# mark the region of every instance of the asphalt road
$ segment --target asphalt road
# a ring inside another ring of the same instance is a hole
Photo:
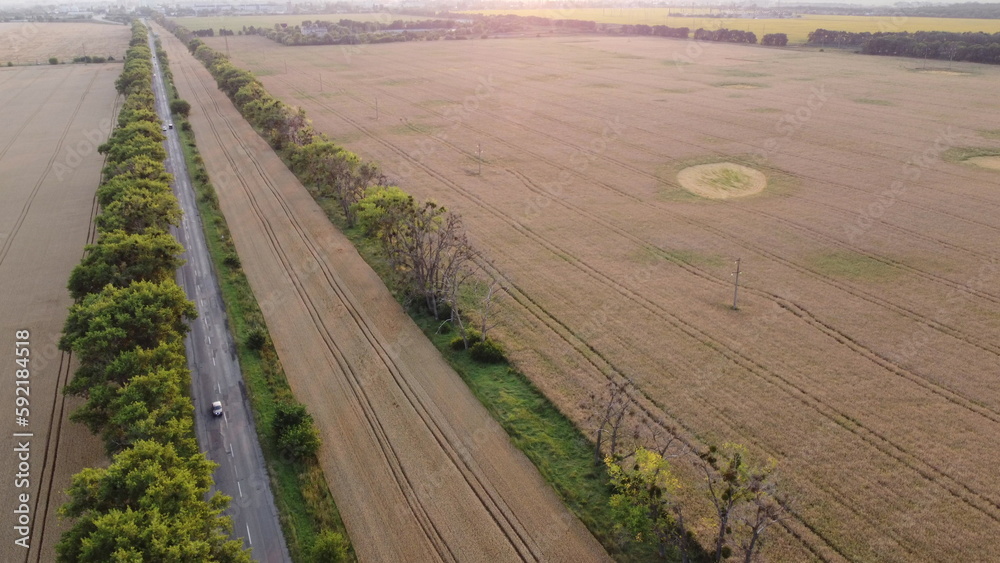
[[[197,307],[199,318],[193,322],[186,343],[188,362],[192,375],[192,396],[195,408],[195,429],[198,442],[208,458],[220,464],[214,475],[214,489],[233,497],[228,513],[233,519],[233,537],[243,539],[245,546],[250,546],[255,560],[270,562],[291,562],[281,529],[254,424],[220,291],[209,256],[196,205],[194,191],[185,165],[178,131],[166,130],[167,170],[174,175],[174,190],[184,213],[180,227],[172,230],[186,251],[183,257],[186,261],[178,273],[178,281]],[[168,123],[171,119],[161,69],[154,59],[154,89],[158,114]],[[223,417],[214,417],[211,412],[211,403],[217,399],[223,402]],[[151,30],[149,47],[156,54]]]

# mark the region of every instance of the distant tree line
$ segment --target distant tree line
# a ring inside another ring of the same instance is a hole
[[[530,16],[502,15],[448,14],[448,18],[413,21],[396,20],[388,24],[342,19],[336,22],[323,20],[303,21],[301,25],[276,24],[272,27],[261,27],[247,26],[235,33],[242,35],[261,35],[285,45],[365,44],[412,41],[455,40],[474,38],[484,38],[493,35],[533,29],[546,28],[554,31],[587,32],[597,32],[598,24],[592,21],[563,19],[552,19]],[[196,36],[210,36],[205,29],[192,32]],[[325,28],[325,32],[307,31],[307,29]]]
[[[799,14],[852,15],[871,17],[919,17],[952,18],[1000,19],[1000,4],[994,3],[969,2],[965,3],[936,5],[932,4],[917,4],[905,5],[901,3],[896,3],[891,6],[849,5],[797,5],[783,6],[783,9]]]
[[[71,274],[68,287],[76,302],[70,309],[58,347],[73,353],[79,367],[62,392],[85,399],[70,417],[101,436],[111,461],[107,468],[87,468],[73,476],[68,492],[69,499],[58,511],[73,522],[56,545],[58,562],[169,561],[251,562],[239,541],[229,540],[232,523],[223,513],[230,499],[218,492],[208,497],[216,464],[201,454],[193,434],[193,408],[188,392],[191,380],[182,343],[196,309],[173,279],[184,249],[167,231],[179,222],[181,211],[170,189],[171,176],[165,171],[161,122],[155,111],[151,55],[146,27],[135,21],[122,73],[114,85],[125,98],[112,136],[97,149],[106,156],[102,183],[96,195],[102,210],[96,219],[97,239]]]
[[[623,25],[618,29],[619,33],[626,35],[652,36],[685,39],[691,37],[691,30],[686,27],[675,28],[663,25],[639,25]],[[756,44],[758,39],[754,33],[736,30],[724,29],[707,30],[700,28],[694,31],[694,40],[701,41],[726,42]],[[761,45],[776,46],[787,46],[787,34],[766,34],[761,41]]]
[[[663,25],[654,25],[652,26],[640,24],[638,25],[623,25],[620,29],[621,33],[627,35],[640,35],[666,37],[687,39],[690,34],[690,29],[686,27],[675,28]]]
[[[285,45],[367,44],[421,40],[452,39],[474,33],[473,27],[468,24],[460,24],[454,20],[429,20],[414,22],[395,21],[389,24],[384,24],[377,22],[362,22],[345,19],[336,22],[319,20],[315,21],[306,20],[299,26],[276,24],[271,28],[247,26],[237,33],[262,35]],[[309,33],[307,29],[321,29],[326,31]]]
[[[818,29],[810,33],[807,44],[820,46],[859,47],[860,52],[864,54],[962,61],[991,64],[1000,64],[1000,33],[923,31],[913,32],[852,32]]]
[[[762,37],[761,41],[761,45],[768,46],[786,46],[788,42],[787,35],[783,33],[775,33],[771,34],[766,34]]]

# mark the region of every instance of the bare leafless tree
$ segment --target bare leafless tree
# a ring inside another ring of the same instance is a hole
[[[736,516],[736,520],[745,527],[745,534],[740,542],[739,547],[745,563],[752,563],[760,559],[760,552],[763,545],[764,535],[767,529],[785,519],[789,515],[788,506],[789,500],[779,496],[777,485],[771,473],[765,476],[758,475],[754,477],[754,481],[750,486],[753,497],[741,507]]]
[[[590,393],[588,404],[584,405],[590,414],[589,420],[595,430],[594,461],[595,465],[601,465],[605,456],[618,456],[619,446],[619,441],[627,415],[634,410],[634,399],[631,393],[632,384],[627,379],[609,381],[601,393]],[[632,436],[636,436],[638,432],[634,432]]]
[[[496,314],[496,307],[506,289],[497,278],[491,277],[478,303],[479,327],[480,333],[485,340],[488,332],[498,324],[498,320]]]

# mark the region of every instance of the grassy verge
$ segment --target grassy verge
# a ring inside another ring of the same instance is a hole
[[[948,162],[954,162],[958,163],[963,162],[972,158],[983,157],[1000,156],[1000,149],[981,147],[956,147],[946,150],[941,154],[941,158]]]
[[[349,543],[347,532],[327,485],[322,469],[315,459],[302,462],[292,460],[280,454],[276,446],[272,423],[277,402],[291,398],[292,394],[268,333],[263,315],[242,269],[224,217],[218,206],[217,197],[196,147],[190,125],[180,116],[175,115],[174,120],[180,136],[187,168],[192,179],[203,229],[225,303],[230,330],[236,341],[240,366],[253,409],[255,423],[288,547],[293,561],[313,561],[312,551],[321,533],[332,532],[339,535],[344,561],[355,561],[355,555]],[[247,346],[248,338],[254,331],[265,335],[265,343],[259,351]],[[172,99],[177,97],[172,84],[167,84]]]
[[[514,444],[529,458],[571,511],[577,516],[612,556],[619,561],[644,561],[657,559],[654,545],[629,542],[622,546],[613,533],[614,522],[609,506],[611,492],[607,471],[603,465],[595,466],[593,462],[593,443],[522,373],[506,362],[499,364],[485,364],[474,361],[466,351],[454,351],[450,345],[455,335],[438,333],[440,323],[421,309],[410,307],[408,313],[442,355],[463,379],[475,395],[506,431]],[[391,290],[392,286],[389,268],[376,245],[357,228],[347,228],[337,203],[313,190],[309,190],[329,218],[352,242],[366,262],[377,272]],[[394,291],[394,295],[402,302],[401,296]]]

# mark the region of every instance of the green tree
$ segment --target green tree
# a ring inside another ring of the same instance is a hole
[[[228,539],[227,534],[231,529],[231,520],[222,515],[230,499],[219,492],[204,500],[212,484],[211,473],[218,466],[200,454],[188,457],[178,455],[173,446],[144,440],[115,456],[107,469],[87,468],[75,475],[67,492],[70,499],[58,510],[62,516],[77,519],[56,546],[59,561],[71,562],[146,561],[181,562],[191,561],[250,562],[249,555],[241,549],[240,542]]]
[[[277,405],[272,427],[279,450],[288,457],[299,460],[305,459],[316,454],[320,444],[319,435],[313,424],[313,419],[308,413],[305,406],[299,403],[284,402]]]
[[[673,499],[681,484],[673,474],[667,461],[659,453],[640,447],[628,458],[620,460],[610,456],[605,459],[614,492],[610,502],[616,530],[623,535],[641,542],[652,540],[657,542],[661,558],[665,556],[667,547],[673,545],[679,548],[686,560],[687,551],[682,540],[686,538],[680,519],[680,509]]]
[[[100,205],[104,207],[128,194],[133,190],[142,190],[150,193],[167,195],[172,194],[169,183],[160,179],[135,178],[130,174],[122,174],[111,179],[98,188],[96,196]]]
[[[172,444],[180,456],[190,456],[198,453],[198,446],[193,436],[193,405],[187,393],[190,383],[190,372],[186,369],[162,370],[132,377],[124,387],[120,388],[108,411],[111,416],[102,435],[110,456],[144,440],[153,440],[162,444]]]
[[[139,180],[143,179],[163,182],[169,184],[173,178],[166,170],[162,162],[151,159],[148,156],[138,155],[124,161],[107,164],[103,171],[105,178],[110,179],[119,176],[125,176],[130,179]]]
[[[98,147],[99,153],[106,154],[116,145],[120,145],[138,142],[143,143],[147,142],[160,143],[166,139],[161,130],[161,126],[156,122],[141,120],[127,123],[126,125],[117,127],[109,138],[107,142]],[[147,155],[155,160],[155,156]]]
[[[171,194],[163,194],[134,189],[130,189],[105,207],[95,221],[98,231],[105,232],[119,230],[133,234],[151,231],[166,231],[169,227],[179,225],[181,211],[177,199]]]
[[[450,295],[452,300],[463,280],[468,277],[468,266],[476,254],[469,242],[460,216],[449,212],[432,201],[417,204],[413,198],[395,187],[376,187],[356,205],[358,223],[368,235],[378,240],[403,288],[414,296],[423,300],[428,311],[437,319],[447,313],[447,305]]]
[[[278,437],[278,446],[280,451],[285,455],[296,460],[303,460],[313,456],[317,453],[320,445],[320,440],[318,432],[311,421],[305,422],[287,429],[283,434]]]
[[[311,422],[311,417],[308,413],[305,405],[295,402],[279,402],[276,407],[272,427],[276,436],[282,435],[289,430],[294,427],[302,424]]]
[[[183,290],[171,279],[159,283],[147,282],[135,282],[124,288],[107,286],[99,293],[89,295],[70,309],[59,346],[61,350],[75,352],[82,364],[92,364],[100,368],[106,367],[123,352],[137,348],[153,349],[162,344],[181,340],[188,330],[186,321],[195,319],[197,315],[194,304],[187,300]]]
[[[166,151],[162,144],[162,134],[157,126],[157,135],[161,136],[159,140],[144,138],[135,138],[126,142],[107,143],[100,146],[98,150],[105,149],[100,152],[107,154],[108,162],[112,164],[122,162],[142,155],[160,163],[166,158]],[[138,122],[135,126],[155,126],[147,122]]]
[[[176,99],[170,102],[170,109],[171,113],[187,118],[189,114],[191,109],[190,103],[185,100],[181,99]]]
[[[349,543],[340,533],[329,530],[325,530],[318,535],[312,550],[312,560],[316,563],[337,563],[349,561]]]
[[[112,403],[119,399],[119,390],[130,382],[133,377],[163,370],[187,370],[187,364],[182,341],[177,340],[172,342],[162,343],[154,349],[134,348],[123,352],[105,365],[90,363],[81,364],[73,377],[62,391],[67,394],[86,398],[86,402],[72,413],[71,420],[84,424],[95,434],[101,434],[107,426],[113,414]]]
[[[131,234],[118,230],[103,233],[96,244],[86,246],[87,255],[71,274],[68,286],[73,299],[82,299],[86,294],[98,292],[108,284],[123,288],[134,281],[145,281],[158,282],[173,278],[176,269],[184,263],[179,257],[185,250],[169,233],[149,229],[145,234]]]
[[[55,65],[59,64],[58,58],[54,57],[52,57],[48,59],[49,64],[51,65]]]

